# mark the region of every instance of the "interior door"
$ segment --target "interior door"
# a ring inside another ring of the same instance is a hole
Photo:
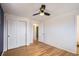
[[[8,49],[16,48],[16,42],[17,44],[16,40],[17,36],[15,35],[17,35],[16,30],[17,26],[16,28],[16,21],[14,20],[8,20]]]
[[[18,21],[17,24],[17,44],[18,48],[20,46],[22,46],[26,44],[26,23],[22,21]]]
[[[26,44],[26,23],[21,21],[12,20],[8,20],[8,49],[10,49],[22,46]]]

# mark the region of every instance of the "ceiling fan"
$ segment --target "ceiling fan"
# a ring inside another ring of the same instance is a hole
[[[50,13],[46,12],[45,13],[46,5],[42,4],[44,5],[41,5],[40,10],[38,13],[33,14],[33,16],[39,15],[44,16],[42,15],[50,16]]]

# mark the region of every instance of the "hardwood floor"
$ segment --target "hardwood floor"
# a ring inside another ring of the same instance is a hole
[[[77,47],[77,53],[79,56],[79,44]]]
[[[71,53],[68,52],[54,47],[48,45],[40,42],[35,42],[37,43],[34,43],[28,46],[25,46],[13,49],[9,50],[3,53],[5,54],[2,55],[7,56],[75,56],[75,54]]]

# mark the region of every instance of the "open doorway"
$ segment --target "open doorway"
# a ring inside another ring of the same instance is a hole
[[[33,43],[37,43],[39,41],[38,37],[39,39],[39,26],[37,24],[33,24]]]
[[[79,16],[77,16],[77,55],[79,55]]]

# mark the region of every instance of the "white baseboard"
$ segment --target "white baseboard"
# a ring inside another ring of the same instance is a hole
[[[4,53],[4,50],[1,55],[2,57]]]
[[[48,42],[43,41],[39,41],[42,42],[51,46],[64,50],[71,53],[78,54],[75,52],[73,52],[69,50],[59,47]]]

